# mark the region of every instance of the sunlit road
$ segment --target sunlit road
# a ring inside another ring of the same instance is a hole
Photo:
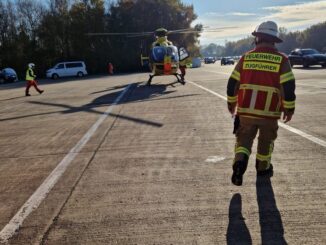
[[[0,85],[0,242],[12,244],[326,244],[326,132],[325,128],[326,114],[326,70],[315,67],[308,70],[294,67],[297,84],[297,105],[295,115],[289,126],[281,124],[273,155],[274,174],[272,178],[257,179],[254,166],[255,146],[242,187],[233,186],[230,181],[234,145],[233,122],[227,111],[225,98],[226,82],[234,66],[221,66],[217,63],[187,70],[188,84],[173,83],[175,79],[167,76],[154,79],[151,87],[144,86],[148,77],[147,73],[137,74],[91,77],[53,81],[40,81],[40,87],[46,91],[40,96],[31,88],[31,97],[24,97],[24,83]]]

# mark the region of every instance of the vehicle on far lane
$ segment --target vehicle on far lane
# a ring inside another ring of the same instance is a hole
[[[14,82],[18,81],[17,73],[16,73],[14,69],[10,68],[5,68],[0,71],[0,83],[9,82]]]
[[[216,60],[215,59],[214,57],[205,57],[204,59],[204,63],[207,64],[214,64]]]
[[[291,52],[288,57],[290,61],[291,66],[297,65],[301,65],[306,68],[313,65],[321,65],[322,67],[326,67],[326,54],[323,54],[319,52],[315,49],[296,49],[292,51]]]
[[[223,57],[221,60],[221,65],[234,65],[235,62],[233,58],[229,57]]]

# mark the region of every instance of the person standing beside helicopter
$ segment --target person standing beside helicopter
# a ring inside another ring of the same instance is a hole
[[[179,63],[179,69],[181,73],[181,74],[180,76],[182,81],[185,82],[186,68],[187,68],[186,65],[186,61],[188,60],[184,59],[186,60],[181,60]]]
[[[182,81],[185,82],[185,77],[186,73],[187,63],[189,63],[189,55],[185,48],[184,49],[185,44],[184,42],[181,48],[180,46],[179,53],[179,69],[181,73],[180,76]]]

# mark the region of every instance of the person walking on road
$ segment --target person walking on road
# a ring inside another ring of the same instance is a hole
[[[271,163],[271,158],[273,150],[274,142],[277,137],[278,120],[283,112],[283,119],[285,123],[290,121],[294,113],[295,107],[295,78],[293,73],[287,56],[281,53],[276,49],[275,44],[282,42],[279,36],[278,28],[276,23],[272,21],[266,21],[257,26],[255,30],[252,34],[255,38],[256,47],[242,56],[232,73],[228,81],[227,88],[227,104],[229,112],[234,116],[236,114],[239,120],[239,127],[235,130],[236,135],[235,156],[233,163],[233,172],[231,180],[234,185],[241,186],[243,181],[243,176],[247,168],[249,158],[254,139],[259,131],[256,159],[256,171],[258,176],[264,175],[273,176],[273,167]]]
[[[26,85],[25,96],[31,96],[29,92],[30,87],[32,86],[41,94],[45,91],[38,88],[36,80],[35,81],[36,75],[34,73],[35,64],[33,63],[29,63],[28,66],[28,68],[26,72],[26,80],[27,84]]]

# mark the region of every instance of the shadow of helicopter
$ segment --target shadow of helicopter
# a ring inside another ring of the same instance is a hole
[[[117,86],[100,91],[94,92],[92,94],[100,93],[108,91],[115,91],[113,92],[104,94],[94,99],[90,102],[86,104],[79,106],[74,106],[67,104],[51,102],[37,101],[28,101],[28,103],[46,106],[56,107],[61,109],[54,111],[41,113],[37,113],[19,116],[7,118],[0,118],[0,121],[4,121],[17,120],[25,118],[47,115],[54,114],[65,114],[83,112],[87,112],[102,115],[103,111],[99,111],[95,108],[113,105],[116,98],[120,95],[127,85],[120,85],[122,86]],[[118,104],[135,103],[139,103],[147,101],[159,100],[164,99],[177,99],[181,97],[191,96],[195,96],[196,94],[183,95],[179,96],[171,96],[165,97],[165,96],[175,92],[174,90],[167,90],[167,86],[174,86],[175,82],[167,85],[157,85],[149,87],[136,83],[132,84],[128,92],[124,97]],[[127,115],[117,114],[110,111],[109,115],[136,123],[144,124],[155,127],[161,127],[164,125],[158,122],[132,117]]]

